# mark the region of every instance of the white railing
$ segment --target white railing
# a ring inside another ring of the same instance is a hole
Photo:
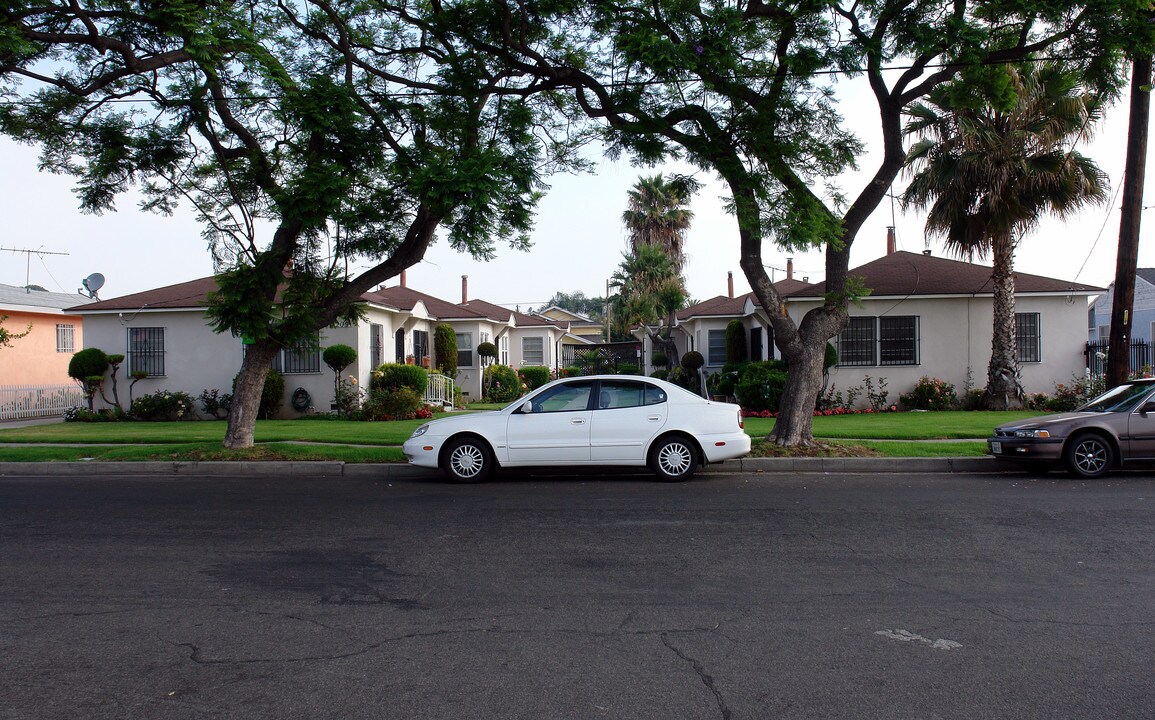
[[[445,407],[452,407],[454,400],[454,381],[447,376],[436,373],[430,373],[428,379],[429,383],[423,401],[428,405],[439,405]]]
[[[61,416],[70,406],[86,407],[87,403],[78,385],[74,384],[50,385],[0,386],[0,420]]]

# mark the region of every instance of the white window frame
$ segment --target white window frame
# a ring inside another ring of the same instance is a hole
[[[522,336],[522,366],[546,366],[546,348],[545,337],[540,335]],[[532,349],[528,346],[530,341],[535,341],[540,344],[540,348]],[[535,362],[532,358],[541,358]]]
[[[61,353],[75,353],[75,325],[68,323],[58,323],[56,326],[56,352]]]

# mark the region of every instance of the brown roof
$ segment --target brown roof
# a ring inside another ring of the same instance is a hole
[[[77,306],[71,309],[88,312],[99,311],[135,310],[148,309],[195,309],[207,307],[207,297],[210,292],[217,290],[218,286],[214,277],[208,277],[136,293],[120,297]]]
[[[848,271],[851,276],[861,277],[873,296],[904,296],[993,294],[991,267],[971,263],[904,251],[898,251]],[[1069,281],[1015,272],[1015,294],[1080,292],[1091,293],[1103,292],[1102,288]],[[810,285],[791,294],[791,298],[820,297],[826,292],[825,282]]]
[[[482,319],[486,317],[483,313],[445,301],[441,299],[405,286],[398,285],[369,292],[362,295],[363,299],[370,302],[376,302],[406,311],[411,311],[419,301],[424,304],[433,317],[446,320],[453,319]]]
[[[761,303],[753,291],[736,297],[718,296],[701,302],[679,311],[676,315],[679,321],[685,321],[692,317],[709,316],[741,316],[747,299],[751,300],[755,307],[761,307]],[[785,297],[802,289],[810,287],[810,284],[790,278],[773,283],[780,296]]]

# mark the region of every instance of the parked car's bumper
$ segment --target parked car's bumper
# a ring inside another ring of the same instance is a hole
[[[1040,439],[1032,438],[1017,438],[997,437],[987,439],[989,454],[1002,459],[1025,461],[1048,462],[1056,462],[1062,459],[1063,443],[1063,438]]]

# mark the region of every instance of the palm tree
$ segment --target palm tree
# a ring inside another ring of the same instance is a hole
[[[641,326],[645,328],[655,348],[661,349],[671,360],[677,361],[677,351],[670,334],[673,314],[684,306],[688,299],[683,279],[674,269],[672,260],[660,246],[642,245],[633,254],[624,254],[622,263],[612,276],[610,285],[619,291],[611,297],[611,314],[615,327],[615,336],[628,335],[631,328]]]
[[[651,245],[663,248],[672,260],[675,273],[681,275],[684,265],[684,245],[685,235],[693,219],[693,212],[685,206],[702,185],[692,177],[681,175],[672,175],[668,181],[660,174],[650,177],[641,177],[628,194],[628,206],[621,219],[629,233],[628,242],[631,253],[636,253],[640,246]]]
[[[1101,115],[1102,99],[1082,91],[1074,77],[1052,63],[1034,63],[1006,67],[1008,99],[1001,103],[967,103],[964,85],[943,86],[924,103],[911,106],[905,133],[921,138],[909,151],[906,163],[913,178],[903,197],[904,207],[929,208],[926,226],[927,233],[944,237],[948,251],[969,259],[991,255],[994,305],[992,350],[983,405],[994,410],[1019,405],[1023,397],[1015,340],[1013,256],[1017,242],[1047,213],[1065,217],[1089,203],[1101,203],[1107,199],[1107,178],[1093,161],[1068,147],[1089,136],[1090,127]]]

